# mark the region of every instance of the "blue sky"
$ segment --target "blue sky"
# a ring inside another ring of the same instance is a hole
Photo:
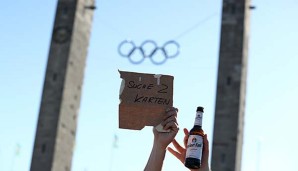
[[[144,168],[151,149],[153,139],[152,128],[145,128],[141,131],[135,131],[118,129],[118,94],[121,81],[117,69],[130,71],[174,75],[174,105],[179,108],[178,120],[181,127],[192,128],[194,120],[195,110],[198,105],[205,106],[203,126],[211,141],[212,139],[216,86],[217,67],[219,47],[221,4],[220,0],[211,1],[193,0],[186,1],[170,0],[159,1],[155,0],[148,1],[119,0],[109,1],[97,1],[98,8],[95,12],[84,80],[75,150],[72,171],[112,171],[117,170],[138,171]],[[298,139],[296,135],[298,82],[296,74],[298,70],[298,59],[296,43],[298,36],[298,25],[296,21],[298,16],[298,2],[294,0],[287,0],[281,1],[255,0],[251,3],[258,8],[251,13],[251,24],[246,103],[242,171],[278,171],[282,170],[295,171],[298,151],[295,147]],[[18,0],[14,1],[2,1],[0,8],[0,81],[0,171],[25,171],[29,170],[41,95],[56,7],[56,1],[39,1],[35,0],[25,1]],[[169,40],[176,40],[180,45],[181,49],[179,56],[169,60],[163,65],[153,65],[148,59],[139,65],[134,65],[118,54],[117,49],[120,42],[128,38],[139,44],[146,40],[151,39],[155,41],[160,45]],[[186,170],[179,161],[168,153],[164,165],[164,171],[177,170]],[[177,136],[178,141],[182,141],[184,135],[181,130]],[[118,138],[117,149],[113,147],[115,134]]]

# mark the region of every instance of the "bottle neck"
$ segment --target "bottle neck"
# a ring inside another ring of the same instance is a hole
[[[202,124],[203,112],[199,111],[197,111],[195,120],[194,125],[195,126],[202,127]]]

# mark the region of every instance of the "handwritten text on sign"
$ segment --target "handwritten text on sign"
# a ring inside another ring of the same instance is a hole
[[[162,97],[150,96],[143,96],[137,93],[134,99],[134,102],[137,103],[152,103],[156,104],[169,105],[171,100],[172,99],[167,98],[167,99]],[[145,92],[146,90],[148,91],[156,89],[154,84],[145,84],[135,83],[135,81],[129,81],[127,88],[132,89],[144,90]],[[161,88],[158,90],[157,91],[157,93],[167,93],[167,90],[169,86],[165,84],[161,84],[159,87]],[[158,87],[156,88],[158,89]]]
[[[123,79],[121,86],[120,93],[119,116],[119,128],[136,129],[142,129],[144,126],[149,125],[154,126],[160,123],[163,115],[166,108],[173,105],[173,81],[174,77],[167,75],[161,75],[140,73],[119,71],[122,79]]]

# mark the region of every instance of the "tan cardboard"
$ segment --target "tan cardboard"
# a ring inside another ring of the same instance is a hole
[[[165,114],[166,108],[173,106],[173,83],[174,77],[169,75],[154,74],[131,72],[119,71],[122,80],[119,97],[120,101],[119,108],[119,128],[127,129],[140,130],[147,126],[155,126],[159,125],[162,121]]]

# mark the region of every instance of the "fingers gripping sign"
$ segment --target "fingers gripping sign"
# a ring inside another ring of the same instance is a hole
[[[173,129],[174,129],[178,128],[177,117],[178,109],[173,107],[169,108],[167,108],[166,111],[165,115],[163,116],[163,120],[160,124],[155,127],[155,129],[159,132],[170,132],[172,128]]]
[[[177,112],[179,110],[173,107],[172,107],[167,110],[167,111],[162,122],[159,125],[159,126],[153,128],[154,138],[157,143],[164,149],[166,149],[168,145],[172,142],[179,130],[177,119]],[[158,130],[160,128],[163,130]]]

